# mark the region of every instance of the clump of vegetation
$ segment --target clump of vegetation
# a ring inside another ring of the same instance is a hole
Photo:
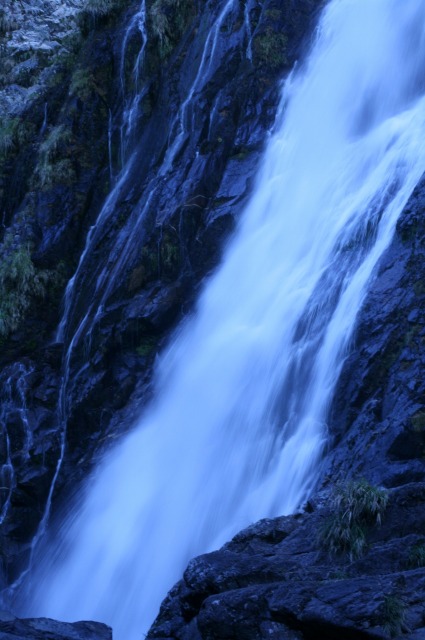
[[[24,240],[25,232],[25,224],[31,213],[31,206],[27,205],[15,218],[17,225],[7,231],[0,249],[0,344],[4,344],[10,334],[18,330],[28,317],[35,304],[45,299],[45,305],[57,304],[62,294],[69,273],[65,263],[61,260],[53,269],[39,269],[33,262],[31,255],[32,246],[30,241]],[[17,241],[17,236],[21,236],[21,239]]]
[[[87,0],[84,8],[88,12],[94,15],[105,15],[109,14],[112,10],[114,6],[114,0]]]
[[[409,566],[413,568],[425,567],[425,541],[412,547],[410,551],[408,560],[409,562]]]
[[[137,347],[135,352],[141,357],[147,358],[153,354],[157,347],[157,342],[158,342],[156,338],[152,336],[145,336]]]
[[[69,93],[71,96],[75,96],[83,101],[87,101],[97,89],[97,88],[93,74],[87,69],[77,69],[73,74],[70,82]]]
[[[366,544],[366,535],[368,527],[374,524],[379,525],[388,503],[388,493],[384,489],[370,485],[366,480],[348,482],[336,488],[332,500],[332,506],[334,510],[334,514],[328,521],[321,534],[321,542],[331,555],[342,553],[348,553],[351,559],[359,557],[364,551]]]
[[[180,245],[177,237],[168,230],[165,230],[162,236],[160,245],[159,256],[160,268],[163,275],[171,275],[176,273],[179,269],[181,257],[180,256]]]
[[[90,31],[95,27],[98,22],[108,21],[110,17],[116,15],[125,5],[126,0],[86,0],[84,7],[78,17],[79,26],[83,36],[87,36]]]
[[[16,131],[18,122],[18,118],[4,118],[0,120],[0,155],[6,158],[10,151],[14,149],[16,142]]]
[[[36,169],[35,176],[36,185],[45,191],[56,184],[63,184],[68,185],[72,183],[75,178],[74,162],[71,160],[73,139],[71,130],[62,125],[54,127],[51,131],[49,135],[40,147],[40,158]]]
[[[267,20],[272,22],[277,23],[282,19],[282,10],[274,8],[270,9],[267,9],[264,13],[265,16]]]
[[[42,144],[40,150],[47,159],[53,160],[59,156],[61,152],[72,140],[72,131],[63,125],[59,125],[53,128],[52,128],[47,139]]]
[[[278,70],[288,63],[286,51],[287,45],[287,38],[285,34],[275,31],[273,27],[269,26],[254,38],[253,45],[254,59],[257,65],[261,67],[266,67],[272,70]]]
[[[155,0],[152,5],[149,12],[152,33],[159,43],[159,54],[161,59],[168,57],[180,39],[187,25],[193,9],[193,0]]]
[[[4,159],[9,156],[12,152],[18,151],[21,147],[29,141],[34,132],[34,125],[31,123],[19,117],[4,117],[0,119],[0,159]]]
[[[402,632],[404,628],[405,618],[405,606],[401,599],[393,595],[386,595],[382,605],[382,611],[383,625],[386,632],[392,637],[398,637]]]
[[[411,423],[414,430],[418,432],[421,432],[425,430],[425,411],[421,410],[411,417]]]
[[[4,9],[0,9],[0,35],[2,36],[4,35],[14,27],[14,22],[12,16]]]
[[[231,159],[243,161],[241,160],[245,160],[250,154],[252,150],[248,147],[244,146],[238,146],[233,149],[233,151],[231,157]]]
[[[94,16],[106,16],[110,14],[117,9],[121,8],[123,5],[123,0],[86,0],[84,11]]]
[[[42,271],[37,271],[31,259],[30,252],[27,247],[19,247],[5,255],[0,261],[0,337],[4,338],[18,328],[35,298],[44,298],[48,274]]]
[[[8,167],[8,163],[12,160],[24,149],[26,145],[30,144],[35,134],[35,126],[27,119],[20,117],[13,117],[5,116],[0,119],[0,201],[4,196],[7,183]]]

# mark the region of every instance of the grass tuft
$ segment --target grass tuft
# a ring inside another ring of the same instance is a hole
[[[382,605],[382,610],[383,626],[386,632],[392,637],[399,637],[403,631],[405,622],[406,613],[404,604],[401,599],[394,595],[386,595]]]
[[[352,560],[361,556],[366,546],[366,535],[368,527],[375,524],[381,524],[382,517],[388,503],[388,493],[384,489],[370,485],[366,480],[348,482],[335,488],[331,501],[334,512],[333,516],[329,518],[320,534],[321,544],[326,548],[330,555],[335,555],[346,552]]]

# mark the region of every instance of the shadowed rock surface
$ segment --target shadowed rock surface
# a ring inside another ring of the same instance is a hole
[[[418,640],[425,638],[425,573],[417,550],[424,550],[425,498],[425,482],[405,485],[389,491],[389,504],[381,525],[370,526],[367,532],[365,553],[357,559],[350,559],[348,553],[330,557],[324,548],[321,533],[333,515],[323,499],[308,503],[308,511],[291,516],[261,521],[244,530],[220,550],[197,558],[190,562],[183,578],[168,595],[147,637],[151,639],[254,640],[268,638],[318,640],[355,640],[400,637]]]
[[[42,640],[46,638],[50,640],[112,640],[112,630],[104,624],[89,622],[66,623],[44,618],[38,618],[36,619],[28,619],[4,621],[0,621],[0,636],[1,640],[15,640],[18,638],[24,638],[28,640]]]

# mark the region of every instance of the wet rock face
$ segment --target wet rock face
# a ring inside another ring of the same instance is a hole
[[[17,317],[11,318],[2,336],[2,393],[9,411],[0,417],[4,426],[0,465],[5,481],[1,501],[5,583],[13,582],[26,565],[31,539],[44,512],[58,461],[62,461],[53,496],[54,509],[64,498],[69,487],[83,478],[92,460],[119,433],[129,428],[150,396],[150,377],[156,354],[183,315],[190,312],[204,277],[213,269],[249,195],[263,145],[274,122],[279,96],[279,83],[308,44],[321,2],[310,0],[233,3],[221,21],[225,2],[185,2],[183,15],[177,15],[167,3],[159,3],[170,28],[161,34],[152,3],[147,2],[146,34],[137,26],[140,2],[111,2],[112,12],[93,15],[94,2],[55,3],[6,4],[2,15],[10,21],[0,28],[1,56],[11,61],[0,81],[0,118],[9,145],[0,149],[0,192],[3,220],[0,265],[23,255],[33,278]],[[60,342],[56,344],[66,284],[78,266],[90,229],[94,229],[91,245],[78,273]],[[215,53],[202,62],[205,43],[211,32],[219,38]],[[169,153],[182,125],[184,130],[178,145]]]
[[[134,134],[125,145],[124,156],[128,158],[113,207],[103,209],[101,227],[94,235],[93,248],[80,275],[67,330],[68,341],[87,312],[87,301],[93,299],[93,290],[107,263],[108,281],[88,312],[87,326],[91,335],[89,353],[82,339],[74,344],[70,371],[80,371],[83,349],[89,365],[81,374],[71,376],[69,430],[78,441],[89,431],[99,431],[99,412],[104,415],[129,401],[133,390],[140,399],[136,381],[142,379],[164,339],[179,318],[190,310],[203,277],[218,263],[224,240],[232,229],[250,192],[260,153],[275,116],[279,95],[278,80],[293,64],[311,29],[318,6],[315,2],[301,1],[288,8],[286,3],[267,2],[261,7],[254,3],[248,3],[251,32],[247,31],[244,6],[235,2],[222,20],[221,13],[229,3],[212,3],[189,13],[188,25],[180,43],[158,64],[158,43],[148,30],[145,54],[145,77],[140,76],[142,101],[136,111]],[[277,56],[274,47],[281,32],[285,35],[285,55]],[[111,403],[108,389],[123,390],[121,380],[126,380],[124,394]],[[204,58],[205,41],[218,54]],[[114,142],[120,132],[118,120],[111,136]],[[214,49],[214,33],[221,37]]]
[[[180,639],[217,640],[257,640],[271,638],[294,640],[366,640],[406,637],[418,640],[425,635],[424,601],[425,589],[424,571],[417,551],[424,548],[424,482],[390,490],[389,504],[380,526],[372,525],[367,534],[367,549],[362,557],[352,560],[346,553],[330,558],[323,546],[321,532],[334,514],[321,502],[309,504],[309,513],[262,521],[241,532],[221,550],[201,556],[190,562],[183,578],[168,595],[147,637],[152,640]]]
[[[50,353],[46,350],[43,366],[38,368],[28,359],[6,366],[0,374],[1,388],[2,392],[0,416],[1,438],[0,454],[1,458],[0,475],[1,480],[0,503],[1,545],[3,557],[5,561],[2,579],[2,586],[14,581],[25,567],[30,553],[30,543],[37,530],[45,509],[46,496],[49,492],[55,469],[60,438],[57,427],[58,376],[55,370],[58,365],[58,350],[51,348]],[[16,555],[18,549],[17,559],[10,562]]]
[[[423,179],[411,197],[398,223],[394,240],[382,260],[360,314],[352,351],[347,360],[340,379],[332,411],[330,429],[334,436],[336,445],[329,458],[329,474],[334,479],[350,475],[367,477],[373,482],[394,486],[423,479],[425,470],[424,392],[425,388],[423,379],[425,326],[423,277],[425,265],[425,182]]]
[[[26,638],[29,640],[38,640],[41,638],[49,638],[49,640],[112,640],[112,630],[104,624],[88,622],[64,623],[45,618],[29,619],[0,621],[0,640],[15,640],[19,638]]]

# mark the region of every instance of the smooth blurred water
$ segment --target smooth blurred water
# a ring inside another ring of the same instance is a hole
[[[239,529],[262,517],[293,512],[305,499],[318,481],[320,462],[327,436],[327,412],[360,307],[376,263],[391,240],[398,217],[425,168],[425,6],[422,0],[333,0],[325,10],[309,61],[285,83],[276,129],[267,148],[255,191],[221,265],[198,300],[196,312],[178,331],[167,350],[161,355],[155,376],[156,397],[135,428],[107,458],[87,484],[87,495],[64,527],[57,542],[34,575],[38,600],[26,606],[26,613],[68,619],[98,619],[113,625],[115,639],[136,640],[149,627],[167,590],[178,580],[189,558],[220,545]]]

